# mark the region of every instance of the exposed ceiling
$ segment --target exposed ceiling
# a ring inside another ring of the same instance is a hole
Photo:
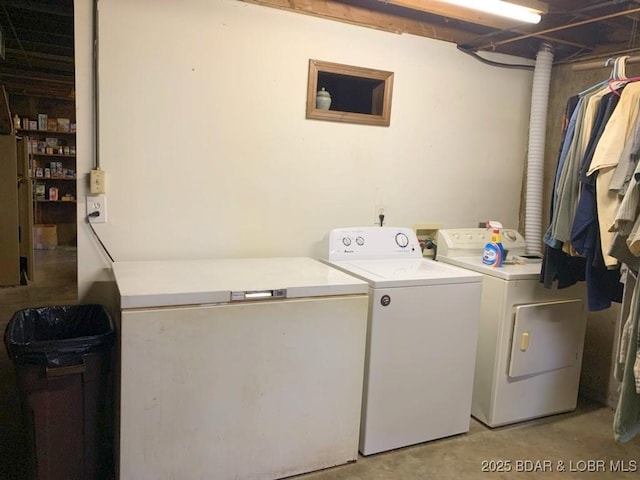
[[[548,10],[538,25],[524,25],[484,15],[459,7],[453,7],[440,1],[428,0],[243,0],[248,2],[264,5],[400,33],[409,33],[453,42],[465,50],[474,52],[493,51],[534,59],[542,41],[554,45],[556,63],[599,56],[620,55],[640,49],[637,31],[640,18],[640,0],[616,0],[612,1],[592,0],[510,0],[515,3],[533,6],[544,5]]]
[[[73,99],[75,93],[74,86],[74,33],[73,0],[0,0],[0,26],[5,42],[5,60],[0,59],[0,84],[4,84],[8,94],[24,94],[38,96]]]
[[[520,25],[431,0],[242,0],[262,5],[398,33],[408,33],[453,42],[465,51],[481,55],[485,52],[492,51],[534,59],[542,41],[554,46],[556,63],[627,54],[640,50],[638,38],[638,23],[640,19],[640,0],[587,1],[581,0],[510,0],[517,3],[538,5],[542,3],[548,8],[539,25]],[[23,94],[67,98],[74,98],[74,67],[73,0],[0,0],[0,24],[6,47],[6,59],[0,61],[0,84],[4,84],[9,94]]]

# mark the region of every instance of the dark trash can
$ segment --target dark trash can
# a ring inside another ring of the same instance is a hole
[[[106,478],[111,469],[108,449],[111,424],[107,411],[110,405],[110,386],[111,354],[115,338],[113,322],[103,305],[68,305],[33,308],[16,312],[5,329],[4,342],[15,367],[24,425],[29,439],[31,477],[38,480],[86,480]]]

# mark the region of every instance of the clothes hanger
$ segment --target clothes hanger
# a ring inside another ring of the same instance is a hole
[[[609,78],[605,80],[593,85],[582,91],[578,95],[581,97],[604,87],[607,87],[609,83],[614,77],[616,69],[616,59],[609,57],[605,62],[605,67],[612,63],[614,66],[610,74]]]
[[[632,81],[640,80],[640,77],[636,77],[628,78],[626,75],[626,62],[629,56],[622,56],[616,58],[614,62],[614,67],[612,72],[612,76],[609,80],[607,85],[609,90],[618,96],[622,95],[618,90],[623,86],[629,82]]]
[[[635,82],[640,80],[640,76],[632,77],[626,77],[625,72],[626,61],[629,57],[627,56],[625,57],[620,57],[623,58],[623,62],[621,63],[622,71],[621,77],[624,81],[626,83]]]

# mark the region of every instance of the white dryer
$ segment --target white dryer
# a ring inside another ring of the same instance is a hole
[[[587,315],[585,290],[583,284],[564,289],[546,289],[540,282],[541,261],[524,258],[525,243],[523,238],[516,230],[502,230],[503,247],[508,250],[507,263],[501,269],[482,264],[483,246],[490,240],[491,232],[481,228],[439,230],[437,242],[439,261],[461,267],[483,274],[483,290],[472,407],[472,415],[490,428],[576,409]]]
[[[362,413],[359,449],[363,456],[467,432],[470,425],[470,410],[480,305],[482,275],[423,258],[415,233],[411,229],[387,227],[339,228],[330,232],[327,256],[329,264],[368,282],[369,306]]]

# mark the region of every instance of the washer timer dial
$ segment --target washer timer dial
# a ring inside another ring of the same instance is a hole
[[[409,242],[409,240],[407,236],[403,233],[397,233],[395,237],[396,242],[399,247],[404,248],[408,246]]]
[[[351,245],[351,239],[348,237],[344,237],[342,240],[343,245],[348,247],[349,246]]]

